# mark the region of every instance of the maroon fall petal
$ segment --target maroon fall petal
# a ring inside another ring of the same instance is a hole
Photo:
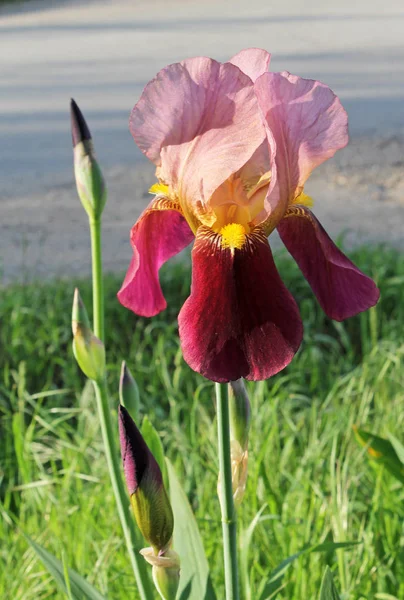
[[[179,328],[183,355],[190,367],[213,381],[223,382],[244,378],[252,380],[263,380],[277,373],[289,364],[301,343],[303,329],[297,305],[278,275],[267,239],[258,227],[249,235],[242,250],[223,249],[220,245],[220,237],[202,226],[198,231],[192,255],[193,268],[191,294],[179,313]]]
[[[139,315],[147,317],[154,316],[166,308],[167,304],[161,289],[158,272],[161,266],[168,260],[184,249],[193,240],[194,236],[188,224],[180,212],[176,210],[161,209],[161,200],[154,200],[137,221],[131,232],[131,242],[133,250],[133,257],[121,288],[118,294],[118,298],[122,305]]]
[[[286,247],[297,263],[313,290],[322,308],[329,318],[340,321],[366,310],[377,303],[380,293],[373,280],[360,271],[335,245],[322,226],[309,209],[303,206],[295,206],[290,208],[277,227],[281,238]]]
[[[135,493],[140,485],[146,472],[150,472],[152,478],[158,485],[162,485],[162,477],[160,469],[154,457],[150,451],[139,430],[126,409],[121,404],[119,407],[119,429],[121,452],[126,482],[130,496]]]

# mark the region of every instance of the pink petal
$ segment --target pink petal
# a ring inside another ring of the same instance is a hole
[[[272,202],[276,204],[280,203],[285,206],[301,192],[303,186],[313,169],[335,154],[337,150],[348,144],[347,115],[338,98],[327,86],[317,81],[305,79],[284,72],[282,73],[265,73],[255,83],[256,93],[265,119],[275,139],[276,145],[277,185],[273,193],[275,197]]]
[[[245,164],[265,138],[265,131],[260,117],[258,104],[251,79],[230,63],[221,64],[208,58],[199,57],[172,65],[162,70],[146,87],[130,118],[130,129],[137,144],[150,159],[159,165],[159,176],[176,191],[182,204],[192,212],[199,202],[203,207],[218,186]]]
[[[341,321],[369,308],[377,303],[380,293],[373,280],[361,272],[335,245],[321,225],[308,208],[301,206],[291,208],[278,225],[279,234],[286,247],[296,261],[313,290],[323,310],[330,318]]]
[[[167,305],[160,286],[158,274],[160,267],[168,260],[189,245],[194,237],[192,232],[183,216],[177,210],[161,210],[161,202],[154,200],[144,212],[131,230],[131,243],[134,253],[123,284],[118,294],[120,303],[139,315],[149,317],[153,316],[165,309]]]
[[[240,68],[240,70],[251,78],[253,82],[262,74],[268,71],[270,62],[271,56],[267,51],[257,48],[251,48],[243,50],[231,58],[229,62]]]
[[[235,250],[233,256],[229,249],[221,249],[217,235],[202,227],[198,231],[192,255],[193,268],[191,292],[179,315],[179,328],[183,355],[190,367],[213,381],[224,382],[242,377],[253,380],[263,380],[280,371],[291,361],[300,344],[302,337],[302,324],[295,301],[281,280],[275,266],[267,240],[262,233],[252,233],[242,250]]]

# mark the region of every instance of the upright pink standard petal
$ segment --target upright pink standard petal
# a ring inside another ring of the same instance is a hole
[[[265,131],[259,115],[259,108],[251,79],[232,63],[221,64],[209,58],[200,57],[171,65],[161,71],[146,87],[130,118],[130,128],[135,141],[146,155],[159,166],[159,177],[173,188],[185,210],[188,205],[205,207],[213,192],[227,179],[247,162],[265,138]]]
[[[162,210],[160,200],[154,200],[140,217],[131,232],[131,242],[133,250],[133,256],[123,284],[118,294],[118,298],[122,305],[139,315],[149,317],[153,316],[165,309],[167,305],[160,286],[158,273],[161,266],[172,257],[181,251],[192,242],[194,236],[187,222],[177,210]]]
[[[326,160],[334,155],[337,150],[344,147],[348,143],[347,115],[336,95],[325,85],[317,81],[305,79],[285,73],[266,73],[256,80],[255,89],[264,118],[275,139],[276,147],[277,185],[273,193],[278,199],[273,200],[276,204],[280,202],[287,206],[301,191],[312,170]]]
[[[243,378],[262,381],[280,371],[291,361],[301,342],[302,336],[302,325],[297,305],[281,280],[275,266],[267,240],[262,233],[252,233],[242,250],[221,249],[217,234],[213,234],[205,227],[198,231],[192,255],[193,270],[191,292],[179,315],[179,331],[184,358],[191,368],[213,381],[224,382]]]
[[[242,72],[249,76],[253,83],[259,76],[268,71],[270,62],[271,56],[267,51],[257,48],[251,48],[243,50],[231,58],[229,62],[239,67]]]
[[[380,293],[373,280],[364,274],[338,249],[310,210],[302,206],[296,206],[291,208],[278,225],[278,230],[283,243],[294,258],[308,281],[325,313],[334,320],[341,321],[373,306],[377,303]]]

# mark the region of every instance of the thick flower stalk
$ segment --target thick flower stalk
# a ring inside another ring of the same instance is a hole
[[[157,182],[150,190],[154,197],[131,231],[133,258],[118,296],[121,303],[139,315],[154,316],[167,306],[157,277],[160,266],[193,241],[191,294],[179,313],[179,330],[184,358],[194,370],[217,383],[240,379],[261,380],[276,374],[291,361],[302,340],[303,328],[297,305],[278,274],[267,238],[276,229],[310,284],[322,308],[330,318],[340,321],[365,310],[377,302],[379,293],[373,281],[359,270],[334,244],[310,209],[314,201],[306,195],[304,187],[311,171],[348,143],[347,116],[338,98],[326,85],[289,74],[268,72],[270,56],[265,50],[247,49],[223,64],[208,58],[194,58],[166,67],[147,85],[130,118],[131,133],[141,150],[156,166]]]
[[[153,568],[153,579],[160,596],[165,600],[175,600],[179,582],[179,557],[171,548],[174,523],[172,508],[164,485],[161,471],[159,466],[126,408],[120,405],[119,410],[119,427],[121,451],[125,477],[133,511],[137,524],[143,536],[151,547],[143,549],[141,553]]]

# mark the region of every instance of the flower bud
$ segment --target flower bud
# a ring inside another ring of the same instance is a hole
[[[105,348],[103,343],[93,334],[85,306],[76,287],[74,295],[72,314],[73,348],[74,355],[80,368],[88,378],[96,381],[100,381],[104,378],[105,372]]]
[[[134,421],[138,420],[139,416],[140,403],[139,390],[137,384],[124,360],[122,363],[119,387],[119,394],[120,402],[127,410]]]
[[[174,600],[176,599],[180,578],[180,565],[179,558],[176,552],[170,549],[168,549],[165,553],[156,555],[152,548],[147,548],[140,551],[146,561],[153,566],[152,573],[155,586],[160,595],[163,600]]]
[[[164,553],[168,548],[172,537],[174,522],[171,505],[163,483],[162,474],[157,462],[145,442],[140,432],[125,407],[119,406],[119,415],[120,443],[125,476],[133,510],[137,524],[143,536],[151,545],[156,553]]]
[[[74,155],[74,169],[78,194],[85,210],[90,218],[97,219],[101,216],[106,200],[106,189],[101,170],[96,159],[92,140],[90,132],[86,122],[76,102],[72,98],[70,111],[71,117],[71,126]]]

